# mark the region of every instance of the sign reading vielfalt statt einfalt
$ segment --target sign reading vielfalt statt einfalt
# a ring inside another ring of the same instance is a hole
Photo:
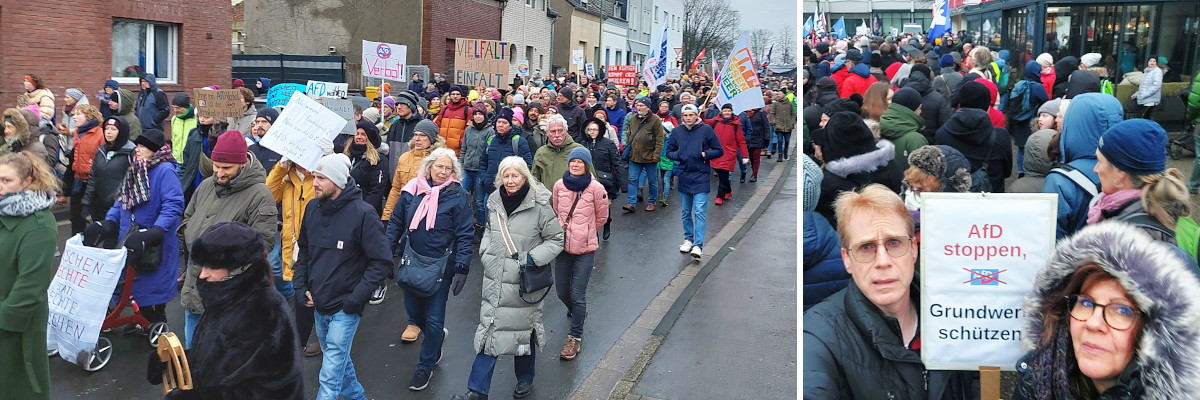
[[[1015,363],[1022,356],[1021,345],[1025,316],[1023,301],[1033,288],[1034,279],[1052,254],[1055,238],[1057,199],[1051,194],[933,193],[922,193],[921,197],[920,278],[921,292],[920,315],[921,353],[926,368],[938,370],[978,370],[982,367],[998,367],[1005,370],[1014,370]]]

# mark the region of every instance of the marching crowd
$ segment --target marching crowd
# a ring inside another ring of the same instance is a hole
[[[804,254],[803,397],[810,398],[962,399],[978,397],[980,380],[977,372],[926,370],[921,357],[919,276],[915,270],[921,233],[921,194],[931,192],[1051,193],[1057,195],[1056,250],[1036,277],[1034,291],[1025,297],[1024,355],[1015,366],[1019,377],[1013,399],[1057,399],[1193,398],[1200,383],[1200,358],[1187,350],[1197,345],[1200,304],[1183,294],[1200,284],[1196,261],[1197,233],[1189,198],[1200,186],[1200,167],[1193,171],[1190,182],[1178,169],[1166,167],[1168,132],[1153,119],[1155,107],[1176,94],[1163,91],[1164,57],[1150,56],[1137,62],[1146,69],[1122,77],[1137,87],[1126,108],[1114,93],[1113,56],[1091,53],[1054,59],[1051,54],[1015,54],[971,43],[970,37],[907,35],[820,40],[803,46],[807,59],[802,73]],[[1200,122],[1200,75],[1185,90],[1187,127]]]
[[[732,173],[756,183],[762,160],[788,161],[799,100],[792,79],[767,78],[762,107],[735,114],[729,104],[718,106],[713,84],[703,72],[659,85],[624,88],[574,73],[542,77],[539,72],[526,82],[518,76],[509,87],[459,87],[437,74],[428,84],[415,74],[406,89],[394,91],[385,83],[369,107],[354,106],[354,133],[320,143],[324,154],[311,170],[262,145],[284,108],[255,105],[273,83],[261,77],[249,88],[239,78],[232,83],[245,107],[241,117],[221,118],[203,114],[186,92],[168,98],[151,73],[142,75],[136,92],[110,80],[92,97],[73,87],[58,99],[34,73],[23,77],[24,93],[4,114],[4,143],[0,144],[0,239],[0,361],[11,373],[0,375],[0,398],[49,398],[50,380],[46,356],[47,288],[54,274],[57,233],[51,205],[67,204],[71,228],[88,246],[127,249],[127,267],[135,270],[132,296],[148,321],[180,323],[196,388],[169,392],[167,398],[302,398],[302,357],[322,356],[318,399],[365,398],[349,353],[364,307],[384,301],[390,280],[401,286],[408,323],[399,338],[406,343],[423,338],[409,390],[425,390],[442,355],[447,299],[464,291],[475,253],[483,264],[482,302],[474,342],[475,357],[463,399],[487,399],[498,356],[514,355],[518,383],[511,394],[520,399],[532,391],[534,357],[548,340],[542,324],[543,300],[552,289],[568,311],[568,332],[559,357],[571,361],[583,348],[587,288],[598,248],[614,233],[609,204],[616,202],[624,214],[668,208],[672,189],[677,190],[684,236],[679,251],[698,259],[704,254],[707,204],[721,205],[733,197]],[[148,362],[147,379],[158,384],[165,366],[154,353]],[[168,318],[165,305],[178,295],[184,315]],[[715,198],[709,199],[714,173],[718,181]]]

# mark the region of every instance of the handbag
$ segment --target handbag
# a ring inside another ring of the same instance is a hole
[[[629,161],[631,157],[632,149],[634,142],[639,134],[645,127],[650,124],[644,122],[634,134],[630,136],[629,141],[622,151],[621,157],[622,161]]]
[[[429,297],[435,294],[442,282],[446,266],[452,251],[448,249],[441,255],[437,257],[429,257],[418,254],[411,248],[409,239],[405,239],[403,252],[396,275],[396,283],[422,297]]]
[[[164,240],[155,245],[149,245],[135,255],[131,251],[127,250],[130,254],[125,263],[139,272],[152,272],[158,269],[162,262],[163,254],[162,249]],[[126,232],[121,238],[118,244],[118,248],[125,248],[125,244],[130,234],[144,228],[135,223],[131,220],[130,225]]]
[[[541,302],[549,294],[549,289],[553,284],[553,277],[551,268],[547,265],[543,266],[529,265],[521,265],[519,272],[519,295],[524,302],[528,304],[535,304]],[[521,263],[518,252],[515,245],[510,236],[507,224],[507,217],[503,215],[498,215],[503,240],[511,258]],[[534,301],[529,301],[524,298],[524,294],[538,291],[545,290],[541,297]]]

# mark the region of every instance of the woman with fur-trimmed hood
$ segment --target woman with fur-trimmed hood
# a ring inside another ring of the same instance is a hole
[[[1015,365],[1021,378],[1013,399],[1195,399],[1200,382],[1200,358],[1195,351],[1200,344],[1200,303],[1194,300],[1193,293],[1200,284],[1194,261],[1180,249],[1154,240],[1132,225],[1118,222],[1102,222],[1085,228],[1060,242],[1047,267],[1041,270],[1034,283],[1034,291],[1026,297],[1024,307],[1026,313],[1024,347],[1031,350]]]

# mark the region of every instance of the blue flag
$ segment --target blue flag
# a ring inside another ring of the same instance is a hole
[[[843,38],[847,37],[845,30],[844,17],[839,17],[839,20],[833,25],[832,30],[834,35],[838,38]]]
[[[948,1],[946,0],[934,0],[934,6],[932,10],[932,18],[929,35],[931,41],[935,38],[941,37],[944,34],[949,31],[949,25],[950,23]]]
[[[810,31],[812,31],[813,27],[813,21],[811,16],[807,18],[802,28],[802,33],[801,37],[808,37]]]

